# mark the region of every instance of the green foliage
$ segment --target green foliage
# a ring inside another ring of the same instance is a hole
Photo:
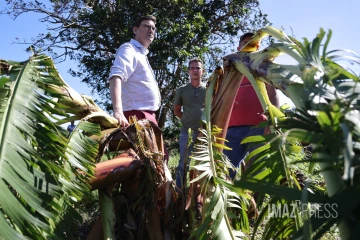
[[[216,81],[213,80],[208,87],[204,113],[204,129],[200,129],[200,134],[198,141],[195,145],[191,155],[192,160],[190,165],[190,169],[198,173],[196,177],[189,182],[193,184],[201,183],[201,192],[203,196],[202,221],[196,226],[191,234],[190,238],[201,239],[240,239],[245,235],[242,231],[248,228],[246,212],[246,199],[248,196],[244,193],[238,194],[227,187],[230,186],[227,178],[230,165],[229,160],[218,150],[225,147],[215,141],[215,137],[221,130],[215,126],[211,128],[211,122],[210,117],[212,96],[214,87]],[[213,75],[213,79],[217,79],[218,70]],[[239,223],[240,227],[237,227],[235,223]],[[240,213],[237,215],[234,213]]]
[[[0,106],[0,189],[2,195],[0,199],[0,238],[5,239],[43,239],[70,236],[73,227],[81,222],[81,217],[74,210],[79,201],[89,193],[88,179],[93,175],[93,163],[98,148],[97,143],[86,137],[83,133],[99,134],[99,125],[85,122],[79,124],[70,136],[53,121],[60,115],[67,117],[67,108],[51,99],[63,97],[53,92],[50,86],[63,87],[64,83],[56,70],[52,61],[48,56],[32,56],[27,62],[11,62],[0,60],[1,71]]]
[[[350,70],[345,69],[334,61],[339,59],[358,64],[360,63],[358,56],[352,53],[348,55],[335,51],[327,52],[326,48],[332,35],[330,31],[321,50],[320,46],[325,37],[325,33],[322,28],[312,43],[305,38],[303,44],[295,39],[289,40],[282,32],[275,32],[277,41],[262,52],[255,53],[249,58],[248,62],[255,62],[264,75],[254,74],[255,70],[250,68],[245,72],[271,84],[281,83],[281,88],[295,104],[296,109],[285,116],[275,118],[271,125],[276,131],[271,135],[247,138],[242,142],[263,142],[263,146],[250,153],[246,160],[254,159],[253,163],[234,184],[233,191],[241,192],[245,188],[271,197],[268,203],[260,201],[258,206],[262,211],[254,229],[255,233],[261,224],[265,223],[263,239],[283,238],[288,236],[295,239],[300,238],[317,239],[330,230],[335,223],[339,229],[342,239],[350,239],[358,235],[360,198],[359,191],[359,144],[360,104],[359,77]],[[280,202],[282,208],[294,204],[294,200],[300,203],[293,217],[271,218],[265,221],[268,211],[267,207]],[[266,60],[271,54],[277,55],[274,49],[288,54],[298,60],[299,65],[293,67],[285,66]],[[309,208],[302,208],[309,205],[313,206],[331,204],[336,207],[336,214],[329,217],[311,215]],[[314,170],[320,172],[325,182],[325,188],[314,186],[315,181],[305,180],[298,172],[305,162],[308,166],[306,175],[313,174]],[[311,155],[305,153],[306,149],[299,147],[299,142],[310,147]]]
[[[162,131],[166,147],[169,152],[176,151],[180,150],[179,149],[179,140],[178,138],[180,134],[181,123],[179,120],[175,119],[175,120],[173,123],[169,122],[169,125],[165,127],[164,127],[163,131]]]
[[[312,43],[305,39],[303,43],[290,39],[280,31],[272,28],[260,29],[256,37],[271,33],[278,40],[265,50],[248,54],[237,53],[233,65],[249,78],[259,79],[272,84],[281,83],[281,88],[294,102],[297,108],[292,111],[282,110],[287,114],[272,112],[274,108],[268,108],[270,119],[267,124],[275,131],[269,135],[248,137],[241,142],[261,145],[245,158],[247,168],[243,173],[240,169],[233,184],[226,180],[228,162],[217,150],[213,138],[214,131],[210,126],[210,105],[214,81],[212,80],[207,92],[206,109],[206,128],[201,130],[203,137],[198,138],[199,142],[192,155],[192,169],[198,170],[198,175],[192,182],[200,181],[204,195],[203,220],[193,233],[194,237],[201,239],[215,238],[220,239],[234,239],[232,227],[246,233],[249,214],[247,210],[248,205],[246,199],[250,198],[249,191],[257,194],[257,208],[261,211],[252,228],[253,232],[250,237],[255,238],[259,229],[261,233],[261,239],[277,239],[292,238],[318,239],[329,234],[335,224],[339,229],[340,235],[343,239],[355,239],[358,234],[360,201],[358,176],[359,152],[359,106],[360,92],[358,88],[359,77],[334,62],[340,56],[353,62],[360,63],[358,56],[331,55],[335,52],[325,53],[331,35],[330,31],[322,52],[326,55],[320,56],[320,46],[325,34],[322,29]],[[299,62],[299,66],[290,67],[272,63],[272,55],[277,56],[280,51],[295,57]],[[332,215],[326,217],[318,214],[325,213],[325,206],[332,206]],[[281,212],[280,216],[272,216],[271,208],[278,206]],[[242,211],[230,210],[227,204],[232,204],[236,209],[241,207]],[[237,197],[234,202],[227,197],[235,193]],[[210,79],[217,79],[216,72]]]

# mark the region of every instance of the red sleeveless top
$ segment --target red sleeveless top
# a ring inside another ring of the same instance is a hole
[[[250,125],[257,125],[261,122],[266,120],[266,116],[263,114],[263,110],[260,102],[257,97],[256,93],[249,80],[244,76],[244,77],[238,90],[233,106],[231,114],[229,123],[229,127],[233,126]]]

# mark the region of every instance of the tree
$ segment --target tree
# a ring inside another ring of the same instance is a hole
[[[131,0],[117,1],[63,1],[53,0],[47,3],[42,3],[38,1],[11,0],[7,1],[8,8],[2,11],[8,14],[13,18],[28,12],[35,12],[41,15],[40,21],[48,24],[48,32],[40,34],[34,41],[29,43],[35,52],[44,52],[50,54],[57,61],[63,61],[69,58],[78,62],[78,70],[71,69],[72,75],[79,77],[92,88],[94,92],[99,94],[98,102],[111,111],[111,103],[109,97],[109,87],[107,81],[108,73],[117,49],[121,44],[129,40],[133,35],[131,29],[132,23],[141,15],[151,14],[157,16],[157,34],[155,42],[151,46],[149,58],[159,84],[162,98],[162,105],[157,115],[160,127],[164,126],[167,114],[172,107],[176,89],[186,82],[185,64],[188,59],[195,56],[199,56],[203,58],[210,72],[220,61],[219,57],[230,51],[233,42],[239,41],[235,37],[239,31],[244,31],[261,27],[268,23],[266,16],[261,13],[258,0],[206,1],[135,1]]]

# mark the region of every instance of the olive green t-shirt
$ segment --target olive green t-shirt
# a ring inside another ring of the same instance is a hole
[[[183,109],[183,113],[181,121],[182,123],[181,132],[187,132],[189,127],[194,131],[198,131],[201,121],[201,117],[204,107],[205,95],[206,91],[205,84],[200,84],[200,86],[196,88],[189,83],[189,84],[183,86],[178,89],[177,88],[174,105],[181,105]]]

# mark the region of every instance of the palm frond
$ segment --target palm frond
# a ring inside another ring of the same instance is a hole
[[[243,142],[262,142],[266,144],[249,154],[248,159],[255,158],[252,166],[241,177],[234,185],[238,187],[269,194],[270,187],[281,183],[273,172],[278,169],[277,175],[287,178],[289,189],[295,188],[300,189],[293,172],[292,167],[307,161],[310,170],[314,168],[315,164],[319,164],[321,173],[325,180],[327,193],[331,200],[340,206],[343,202],[335,198],[341,195],[346,198],[348,191],[359,191],[352,188],[357,184],[357,174],[359,147],[359,77],[351,71],[334,61],[340,59],[359,64],[359,57],[349,51],[350,56],[338,55],[338,51],[326,52],[332,34],[330,30],[328,36],[322,29],[313,41],[306,40],[302,43],[290,37],[291,41],[281,32],[276,32],[275,37],[278,41],[262,51],[251,53],[240,53],[232,57],[235,67],[249,78],[259,79],[277,87],[292,100],[297,108],[293,114],[278,118],[270,123],[276,128],[276,135],[249,138]],[[304,234],[313,237],[318,237],[330,228],[336,221],[327,219],[322,221],[312,218],[308,221],[305,217],[303,224],[298,220],[296,228],[298,232],[297,236]],[[355,212],[359,205],[357,197],[351,202],[350,206],[342,206],[345,212],[342,216],[336,217],[343,238],[347,239],[358,220],[350,221],[344,217],[351,212]],[[311,145],[312,149],[311,158],[303,158],[299,161],[294,161],[289,165],[289,153],[297,152],[301,154],[302,148],[296,146],[297,142]],[[291,56],[300,63],[292,67],[274,63],[270,56],[276,57],[279,53],[274,53],[274,48]],[[315,193],[307,193],[307,198],[297,198],[305,204],[325,203],[325,201],[312,199]],[[287,220],[283,220],[283,230],[277,233],[269,231],[267,237],[276,238],[288,231]],[[286,199],[285,190],[273,194],[272,198]],[[266,184],[268,189],[258,188],[257,184]],[[254,185],[245,184],[245,181],[255,181]],[[321,226],[321,230],[313,232],[311,230]],[[272,225],[269,230],[275,227],[279,229],[279,225]],[[275,224],[274,219],[267,224]],[[285,165],[281,168],[280,159]],[[322,43],[325,38],[325,43],[321,49]],[[258,31],[266,32],[268,29]]]
[[[203,221],[190,236],[199,239],[208,239],[212,238],[221,239],[241,239],[244,235],[241,231],[232,229],[231,220],[231,209],[241,209],[240,200],[241,197],[239,197],[221,184],[227,178],[228,172],[229,160],[223,157],[223,154],[218,150],[224,147],[215,140],[219,130],[217,127],[212,128],[210,119],[212,96],[217,77],[218,72],[216,70],[206,94],[206,106],[204,114],[205,129],[200,129],[201,136],[198,138],[198,142],[194,147],[191,157],[192,159],[190,169],[198,173],[196,178],[192,179],[191,183],[201,182],[202,188],[201,192],[204,194]]]
[[[68,116],[68,107],[59,105],[51,99],[54,97],[61,98],[62,94],[56,94],[45,86],[50,85],[62,88],[64,83],[57,72],[51,59],[46,56],[33,56],[27,61],[21,63],[1,60],[0,119],[0,181],[2,196],[0,202],[1,235],[5,239],[24,238],[43,238],[56,237],[55,231],[64,235],[64,230],[60,228],[59,222],[63,221],[63,208],[72,208],[89,190],[88,179],[92,174],[93,160],[97,150],[97,144],[84,135],[85,131],[90,134],[99,134],[99,128],[91,128],[89,123],[79,124],[77,130],[68,138],[67,133],[54,123],[51,119],[57,115]]]

